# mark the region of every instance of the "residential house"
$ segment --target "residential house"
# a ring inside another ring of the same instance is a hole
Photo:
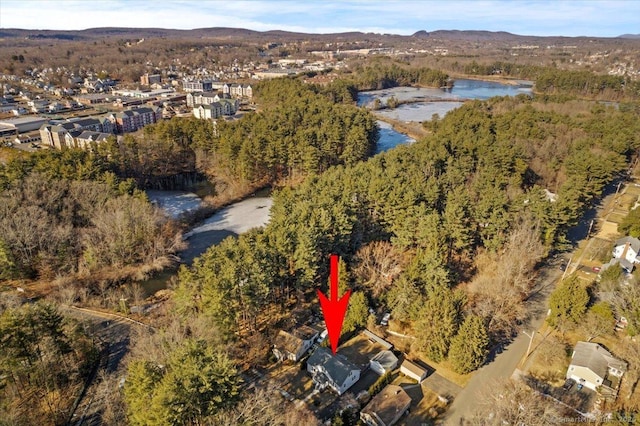
[[[374,356],[370,361],[370,368],[378,374],[383,375],[394,370],[397,366],[398,362],[398,358],[391,351],[387,350],[383,350]]]
[[[621,377],[627,369],[627,363],[616,358],[599,344],[589,342],[579,341],[574,348],[571,361],[566,374],[566,379],[571,379],[594,391],[599,388],[603,391],[608,393],[617,392]]]
[[[632,271],[635,264],[640,263],[640,240],[634,237],[626,236],[616,241],[614,246],[613,253],[613,259],[619,259],[618,264],[629,272]]]
[[[389,384],[382,391],[372,398],[370,402],[363,408],[360,414],[360,418],[366,425],[373,426],[391,426],[397,423],[400,418],[408,411],[412,401],[408,394],[399,386]]]
[[[360,376],[360,369],[347,360],[337,355],[335,357],[328,348],[322,347],[318,347],[309,358],[307,361],[307,369],[312,375],[316,388],[320,390],[330,387],[340,395],[345,392],[359,380]]]
[[[116,133],[124,133],[133,132],[157,121],[160,116],[160,110],[156,108],[146,107],[142,107],[123,111],[110,115],[109,118],[113,125]]]
[[[299,361],[312,346],[319,333],[320,332],[304,325],[289,331],[280,330],[274,342],[273,352],[280,361],[287,359],[291,360],[295,362]]]
[[[426,369],[411,361],[406,358],[401,365],[400,372],[405,375],[415,380],[420,383],[427,377],[428,373]]]

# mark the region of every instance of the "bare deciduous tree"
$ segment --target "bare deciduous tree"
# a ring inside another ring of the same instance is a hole
[[[520,380],[508,380],[500,382],[492,383],[481,395],[481,408],[474,416],[471,424],[482,426],[495,426],[507,424],[512,425],[529,425],[550,426],[555,425],[565,417],[564,409],[554,401],[543,396],[530,388]]]
[[[383,241],[375,241],[360,248],[356,254],[356,262],[353,271],[357,281],[370,290],[375,298],[386,292],[405,267],[407,262],[407,258],[404,254],[399,252],[393,247],[391,243]]]

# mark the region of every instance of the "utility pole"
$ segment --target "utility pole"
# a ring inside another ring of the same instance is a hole
[[[594,223],[594,219],[592,219],[589,226],[586,238],[589,238],[590,236],[591,231]]]
[[[525,331],[523,331],[523,335],[524,334],[530,338],[530,341],[528,346],[527,351],[525,355],[525,360],[529,355],[530,351],[534,335],[535,335],[535,331],[532,330],[531,335],[530,335]]]
[[[568,262],[563,272],[563,274],[560,281],[564,280],[567,270],[568,270],[571,263],[573,257],[571,257]]]

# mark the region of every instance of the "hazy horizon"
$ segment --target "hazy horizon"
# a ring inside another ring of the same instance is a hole
[[[258,1],[185,1],[160,3],[114,0],[87,1],[71,0],[57,2],[33,0],[3,0],[0,4],[0,28],[35,30],[81,30],[106,27],[135,28],[155,28],[184,30],[225,27],[263,31],[277,30],[315,34],[337,33],[357,31],[367,33],[410,35],[418,31],[454,30],[502,31],[525,36],[565,36],[616,37],[623,34],[637,34],[640,30],[640,2],[612,1],[512,1],[505,0],[436,2],[432,1],[309,1],[302,3],[280,0]]]

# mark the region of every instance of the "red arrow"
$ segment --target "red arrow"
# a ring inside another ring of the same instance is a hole
[[[338,255],[332,254],[330,258],[330,291],[331,299],[328,299],[319,289],[317,290],[327,329],[332,351],[335,354],[337,350],[342,327],[351,291],[349,290],[338,300]]]

